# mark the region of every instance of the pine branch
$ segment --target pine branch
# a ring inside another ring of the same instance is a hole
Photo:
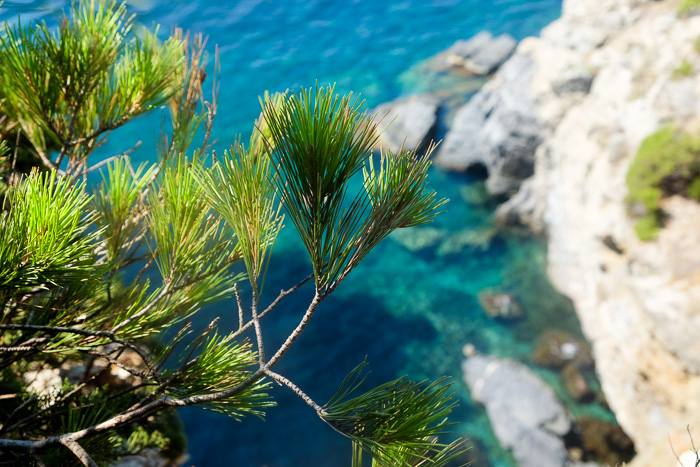
[[[312,273],[296,285],[291,288],[287,290],[281,290],[277,298],[260,314],[260,318],[264,317],[265,315],[273,309],[287,296],[291,294],[297,290],[305,284],[310,280],[314,278],[314,274]]]
[[[131,316],[112,328],[111,333],[113,335],[127,325],[147,314],[150,311],[171,291],[171,283],[167,281],[160,293],[147,305],[138,312]]]
[[[51,334],[56,334],[67,333],[80,335],[89,337],[102,338],[106,338],[115,343],[123,346],[137,353],[149,370],[151,375],[160,383],[158,372],[152,366],[149,360],[142,350],[137,346],[128,341],[123,340],[116,337],[114,331],[97,331],[68,327],[29,325],[21,324],[0,324],[0,329],[13,330],[21,330],[36,331]]]
[[[251,308],[252,320],[254,324],[255,332],[257,343],[259,362],[261,369],[265,364],[265,356],[263,340],[262,331],[257,310],[259,299],[255,290],[255,288],[252,292],[252,304]]]
[[[237,305],[237,307],[239,322],[238,330],[240,331],[243,328],[244,324],[244,315],[243,308],[240,295],[239,290],[238,284],[234,284],[234,292]]]
[[[284,385],[291,389],[294,392],[321,416],[327,415],[326,410],[315,402],[295,384],[286,378],[279,374],[272,371],[273,370],[265,369],[265,374],[270,377],[281,385]]]
[[[76,457],[78,457],[83,464],[88,467],[99,467],[92,459],[85,450],[81,447],[79,443],[70,437],[66,437],[61,439],[60,443],[64,445],[74,453]]]

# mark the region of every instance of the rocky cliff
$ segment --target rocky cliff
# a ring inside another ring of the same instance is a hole
[[[669,218],[657,239],[648,243],[638,240],[626,208],[626,173],[642,140],[669,121],[698,132],[700,125],[700,17],[678,17],[678,0],[565,0],[562,17],[543,30],[541,37],[523,40],[510,60],[470,103],[460,110],[436,160],[447,167],[463,169],[479,163],[489,170],[488,187],[494,194],[511,198],[498,210],[502,221],[523,223],[548,236],[548,272],[554,284],[574,301],[585,334],[591,341],[602,386],[619,423],[634,440],[638,453],[633,466],[672,465],[675,460],[669,444],[669,434],[678,454],[688,448],[687,425],[700,438],[700,304],[700,204],[678,197],[665,198],[661,205]]]

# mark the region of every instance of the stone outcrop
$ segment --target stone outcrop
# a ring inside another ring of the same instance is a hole
[[[503,447],[512,451],[514,457],[521,467],[563,467],[571,463],[563,438],[572,430],[573,424],[568,414],[549,386],[526,367],[519,363],[476,354],[468,357],[462,365],[465,380],[469,387],[474,400],[484,405],[497,438]]]
[[[489,170],[488,187],[495,194],[509,194],[519,187],[521,191],[498,210],[501,221],[526,223],[548,235],[548,270],[554,285],[573,300],[585,334],[592,345],[596,366],[605,396],[623,429],[633,438],[639,455],[631,466],[672,465],[676,460],[668,444],[669,433],[679,454],[689,447],[685,428],[700,421],[700,302],[700,204],[676,196],[662,201],[662,207],[669,217],[657,240],[643,243],[636,236],[625,205],[627,170],[642,140],[669,121],[697,131],[700,114],[700,16],[679,19],[676,14],[677,2],[632,0],[565,0],[562,17],[542,31],[541,37],[523,40],[515,53],[477,97],[463,108],[438,157],[440,164],[459,169],[480,163]],[[673,71],[687,61],[691,73],[680,76]]]
[[[493,72],[504,62],[509,58],[515,49],[517,44],[514,38],[506,34],[494,37],[488,31],[482,31],[468,40],[459,40],[449,48],[444,57],[445,62],[449,66],[455,66],[464,68],[469,73],[480,75],[485,75]]]
[[[560,369],[571,364],[579,368],[589,368],[593,366],[593,358],[588,344],[565,331],[554,329],[550,329],[545,331],[538,337],[536,345],[531,355],[532,361],[536,364],[545,367]]]
[[[522,318],[524,315],[522,307],[514,296],[504,293],[496,293],[490,290],[481,290],[478,295],[478,300],[481,306],[490,318],[508,321],[516,320]]]
[[[516,192],[523,180],[533,175],[536,150],[551,133],[567,108],[586,95],[594,78],[589,70],[581,66],[580,57],[574,52],[549,44],[535,38],[527,38],[520,43],[515,54],[501,67],[494,77],[466,104],[458,110],[453,124],[436,157],[436,163],[449,169],[461,171],[477,166],[485,167],[488,172],[487,187],[492,195],[508,198]],[[552,99],[553,85],[556,89],[556,99]]]
[[[414,96],[408,100],[391,102],[382,104],[371,112],[382,119],[378,129],[380,133],[378,144],[380,148],[395,152],[399,151],[401,147],[409,151],[425,149],[432,140],[436,129],[439,106],[439,100],[429,95]]]

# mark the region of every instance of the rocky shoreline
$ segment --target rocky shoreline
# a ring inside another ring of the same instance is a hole
[[[543,30],[540,38],[526,38],[486,85],[456,113],[455,120],[434,161],[452,170],[478,169],[488,173],[487,190],[502,202],[496,214],[501,223],[524,225],[548,238],[548,274],[556,287],[573,300],[583,331],[591,343],[597,372],[607,399],[621,426],[634,441],[638,454],[630,465],[635,467],[669,465],[676,461],[668,439],[679,454],[691,447],[686,427],[700,418],[700,342],[695,338],[700,328],[700,204],[675,195],[661,201],[668,220],[656,240],[644,243],[637,238],[625,203],[627,170],[643,139],[671,121],[685,129],[697,129],[700,121],[700,17],[679,16],[676,0],[564,0],[562,17]]]

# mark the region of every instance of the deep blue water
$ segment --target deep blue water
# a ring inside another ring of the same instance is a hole
[[[485,449],[493,466],[513,466],[513,460],[497,446],[483,409],[473,406],[460,374],[461,346],[471,342],[481,351],[526,361],[537,334],[548,325],[580,333],[570,302],[553,291],[545,276],[545,249],[543,243],[520,232],[493,232],[493,205],[483,200],[481,183],[466,176],[432,169],[431,183],[441,197],[451,198],[446,212],[429,226],[398,232],[381,244],[318,311],[308,328],[276,368],[322,404],[334,393],[345,374],[367,356],[372,371],[368,384],[377,384],[405,374],[416,380],[451,375],[460,405],[453,417],[455,435],[469,437]],[[128,2],[141,24],[159,23],[166,33],[173,24],[209,35],[210,52],[217,43],[221,54],[221,92],[215,134],[219,151],[241,134],[246,138],[259,111],[258,98],[265,90],[274,91],[335,82],[339,92],[361,92],[370,107],[401,96],[447,86],[452,107],[466,99],[475,85],[453,77],[439,82],[427,82],[417,63],[484,29],[496,34],[507,32],[517,39],[536,34],[560,14],[561,0],[523,1],[519,0],[481,1],[258,0],[209,2],[140,0]],[[349,466],[350,444],[317,419],[313,412],[285,387],[271,391],[279,406],[269,410],[265,423],[252,417],[239,424],[223,416],[196,409],[181,410],[189,440],[190,464],[200,466],[234,465],[249,466]],[[290,287],[310,272],[310,264],[290,222],[277,244],[261,303],[269,303],[280,289]],[[139,138],[144,144],[134,157],[139,160],[155,160],[154,137],[159,127],[160,115],[153,114],[114,133],[103,152],[115,154],[129,148]],[[296,325],[311,298],[311,290],[307,288],[290,297],[265,321],[266,347],[273,350]],[[525,320],[509,325],[486,319],[477,302],[477,293],[486,287],[516,294],[528,314]],[[24,20],[57,18],[65,0],[34,2],[5,2],[0,18],[13,20],[20,11]],[[539,369],[575,413],[593,413],[604,418],[612,417],[599,406],[576,406],[562,392],[557,374]],[[223,315],[223,328],[236,326],[235,304],[228,302],[202,311],[201,321],[208,323],[213,315]]]

